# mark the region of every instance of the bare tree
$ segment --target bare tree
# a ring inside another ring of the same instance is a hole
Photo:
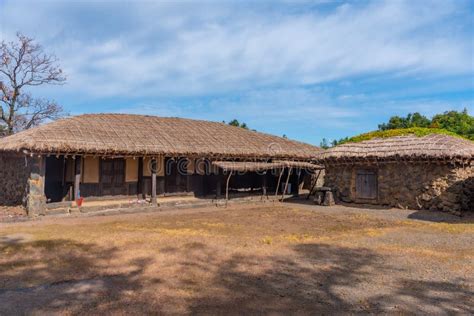
[[[35,126],[49,119],[53,120],[63,115],[63,111],[62,107],[53,101],[42,99],[35,99],[28,93],[23,93],[24,88],[30,86],[38,86],[46,84],[63,84],[66,79],[61,69],[55,56],[45,54],[42,47],[34,42],[34,40],[18,33],[17,36],[17,42],[8,42],[2,41],[0,48],[1,59],[0,62],[0,91],[1,95],[0,112],[0,123],[4,124],[3,129],[5,134],[9,135],[15,132]]]

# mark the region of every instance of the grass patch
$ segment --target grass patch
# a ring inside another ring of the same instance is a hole
[[[419,137],[435,134],[447,135],[455,137],[470,140],[457,134],[443,129],[414,127],[415,128],[398,129],[394,129],[383,131],[374,131],[362,134],[345,139],[340,141],[339,144],[350,143],[356,143],[377,138],[386,138],[400,136],[413,135]]]

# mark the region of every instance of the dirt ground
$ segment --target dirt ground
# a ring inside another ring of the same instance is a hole
[[[341,206],[325,207],[286,203],[168,211],[152,213],[68,218],[62,217],[18,223],[0,224],[0,314],[144,314],[272,314],[401,313],[473,314],[474,221],[439,213],[353,208]]]
[[[27,214],[26,210],[22,207],[18,206],[0,206],[0,223],[4,221],[14,220],[20,218],[24,218],[28,215]]]

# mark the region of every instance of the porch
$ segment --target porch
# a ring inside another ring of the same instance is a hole
[[[44,180],[44,208],[35,212],[41,214],[51,213],[90,212],[102,210],[171,205],[201,205],[216,204],[223,200],[242,200],[271,201],[295,195],[300,193],[310,172],[301,165],[291,165],[287,162],[257,162],[258,168],[253,162],[232,162],[234,169],[217,161],[203,158],[176,157],[130,157],[54,156],[41,156],[41,175]],[[235,166],[247,166],[253,164],[253,167],[238,171]]]

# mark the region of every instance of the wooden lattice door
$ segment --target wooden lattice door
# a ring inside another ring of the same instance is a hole
[[[101,161],[101,181],[102,195],[106,196],[109,195],[121,195],[125,193],[125,159],[106,159]]]

